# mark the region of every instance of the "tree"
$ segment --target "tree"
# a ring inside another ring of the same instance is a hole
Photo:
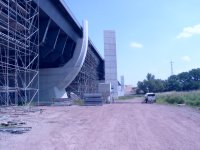
[[[137,86],[139,90],[137,91],[141,90],[145,93],[149,92],[147,91],[147,87],[145,83],[140,81],[137,83]]]
[[[168,78],[167,80],[155,79],[155,77],[153,74],[149,73],[147,75],[145,80],[141,81],[138,82],[138,89],[144,91],[145,93],[148,92],[157,92],[170,91],[174,91],[174,90],[178,91],[182,91],[195,90],[200,89],[200,68],[196,68],[198,69],[193,69],[188,72],[183,72],[177,75],[173,75]]]
[[[192,69],[190,72],[189,70],[189,73],[193,81],[200,81],[200,68],[196,69]]]
[[[198,69],[193,69],[189,71],[190,80],[190,84],[189,87],[190,85],[190,90],[195,90],[200,89],[200,68],[196,68]]]
[[[149,81],[156,79],[155,78],[155,76],[150,73],[148,73],[146,77],[148,82]]]
[[[161,92],[165,91],[166,87],[165,85],[165,81],[160,79],[157,79],[153,82],[155,82],[155,87],[154,92]]]
[[[139,81],[137,85],[139,90],[141,90],[145,92],[143,93],[152,92],[161,92],[165,90],[164,81],[163,81],[160,79],[155,79],[155,76],[149,73],[148,73],[146,77],[147,79],[148,80],[143,80],[143,82]]]

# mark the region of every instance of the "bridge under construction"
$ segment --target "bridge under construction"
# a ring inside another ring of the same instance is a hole
[[[84,20],[81,26],[71,12],[64,0],[0,0],[0,105],[28,105],[32,103],[39,103],[39,101],[50,101],[56,98],[63,98],[67,96],[67,91],[73,92],[80,97],[85,93],[97,92],[98,83],[105,80],[104,65],[104,60],[88,36],[88,22]]]

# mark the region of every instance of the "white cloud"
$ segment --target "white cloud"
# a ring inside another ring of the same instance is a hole
[[[188,56],[182,56],[181,59],[182,60],[186,62],[190,62],[191,60],[192,59]]]
[[[187,27],[185,27],[181,33],[176,37],[177,39],[184,38],[188,38],[195,35],[200,34],[200,24],[196,25]]]
[[[143,48],[144,47],[141,43],[135,42],[131,42],[130,45],[131,48]]]

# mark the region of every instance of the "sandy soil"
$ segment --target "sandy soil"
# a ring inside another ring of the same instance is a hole
[[[142,104],[138,101],[126,101],[119,103],[103,105],[104,106],[86,106],[78,107],[80,106],[62,107],[43,107],[44,111],[41,115],[39,112],[31,113],[27,115],[19,116],[19,118],[27,122],[28,126],[32,126],[32,130],[27,133],[18,135],[5,133],[0,133],[0,150],[200,150],[200,113],[189,108],[151,104]]]

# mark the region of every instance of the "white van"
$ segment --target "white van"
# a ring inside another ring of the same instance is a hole
[[[151,103],[156,102],[156,98],[155,93],[146,93],[145,96],[145,101],[146,103],[150,102]]]

